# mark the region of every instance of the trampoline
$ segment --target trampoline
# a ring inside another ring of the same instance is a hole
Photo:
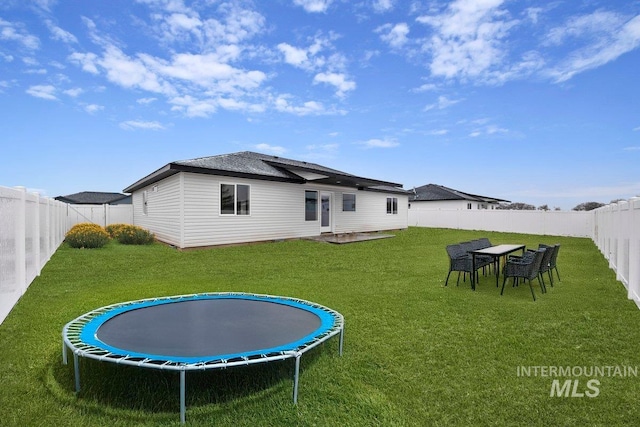
[[[302,354],[334,336],[339,334],[339,352],[342,356],[344,329],[344,317],[334,310],[308,301],[286,297],[243,293],[205,293],[132,301],[106,306],[84,314],[66,324],[63,329],[63,363],[67,365],[68,349],[73,355],[76,393],[80,391],[79,357],[139,367],[180,371],[180,422],[185,423],[186,403],[186,371],[224,368],[295,358],[293,402],[297,404],[300,360]]]

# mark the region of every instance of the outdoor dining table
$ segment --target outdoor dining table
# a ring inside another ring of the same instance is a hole
[[[509,254],[521,250],[524,255],[525,245],[521,244],[502,244],[482,249],[467,251],[471,254],[472,260],[472,268],[471,281],[472,289],[475,290],[475,277],[476,255],[487,255],[492,257],[496,276],[496,286],[499,285],[500,257],[505,257]]]

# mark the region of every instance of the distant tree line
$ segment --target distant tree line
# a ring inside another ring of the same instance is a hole
[[[495,208],[497,209],[506,210],[542,210],[547,211],[551,210],[547,204],[536,207],[532,205],[524,203],[518,202],[514,203],[506,204],[501,204]],[[596,202],[585,202],[579,204],[571,209],[574,211],[590,211],[606,205],[604,203]],[[609,203],[615,203],[625,199],[615,199]],[[562,210],[559,208],[554,206],[553,210],[557,211]]]

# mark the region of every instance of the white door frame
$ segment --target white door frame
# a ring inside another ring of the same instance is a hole
[[[320,213],[321,233],[333,233],[333,201],[334,197],[332,192],[322,191],[320,193],[321,204],[320,202]]]

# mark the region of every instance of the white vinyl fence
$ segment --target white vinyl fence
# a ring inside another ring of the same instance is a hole
[[[63,241],[67,228],[66,204],[28,192],[23,188],[16,189],[0,187],[0,324],[4,320],[15,304],[26,291],[31,282],[39,275],[42,268]]]
[[[76,205],[69,204],[66,211],[67,217],[67,224],[69,228],[78,223],[89,222],[97,224],[105,227],[112,224],[133,224],[133,205],[129,204],[115,205]]]
[[[628,292],[628,298],[633,300],[640,308],[640,197],[600,207],[593,211],[595,225],[593,239],[600,251],[609,262],[609,266],[616,272],[616,277],[626,288]]]
[[[412,205],[408,215],[408,224],[412,226],[505,232],[509,232],[529,234],[580,237],[593,237],[593,212],[561,211],[521,210],[471,210],[439,209],[415,209]]]

